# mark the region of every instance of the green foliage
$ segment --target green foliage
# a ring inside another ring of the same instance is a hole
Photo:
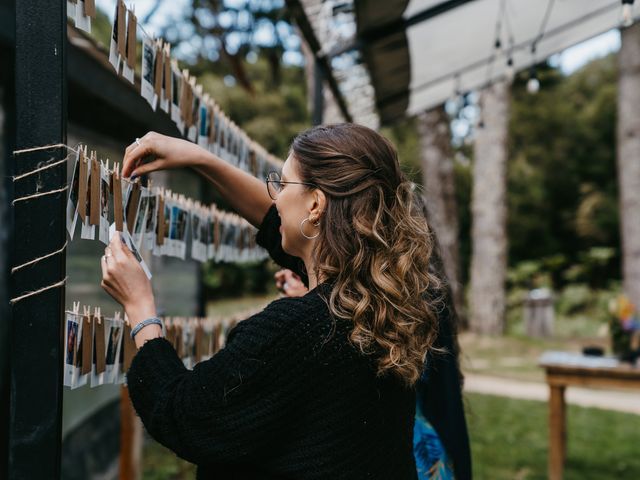
[[[525,401],[478,394],[466,394],[466,401],[473,462],[474,477],[481,479],[504,480],[534,480],[547,478],[548,446],[548,407],[546,402]],[[564,478],[568,480],[599,480],[603,478],[640,478],[640,458],[637,454],[637,432],[640,427],[640,417],[635,415],[569,405],[567,422],[568,450]]]
[[[594,61],[569,77],[562,76],[559,71],[546,67],[539,73],[543,87],[537,95],[527,94],[525,87],[526,79],[522,78],[514,83],[510,122],[508,191],[509,213],[508,228],[511,264],[561,253],[569,265],[594,260],[592,247],[606,247],[612,252],[598,268],[605,278],[619,276],[617,257],[618,233],[617,197],[615,157],[616,85],[617,72],[614,54],[605,58]],[[588,264],[586,274],[593,274],[593,264]],[[555,276],[554,281],[563,281],[562,276]]]

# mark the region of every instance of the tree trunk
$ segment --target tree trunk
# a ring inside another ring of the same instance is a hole
[[[625,293],[635,305],[640,305],[640,111],[638,107],[640,103],[640,24],[636,24],[621,31],[621,47],[618,57],[619,76],[618,83],[617,118],[617,159],[619,186],[622,253],[623,284]]]
[[[485,334],[502,334],[504,330],[504,319],[506,303],[505,285],[507,257],[506,216],[506,188],[507,142],[509,107],[509,83],[500,82],[487,87],[482,93],[481,102],[484,127],[477,130],[474,149],[472,207],[472,243],[470,309],[470,322],[472,330]]]
[[[461,327],[465,328],[469,325],[465,322],[463,290],[460,281],[459,246],[458,237],[459,231],[457,205],[455,193],[455,179],[454,164],[448,117],[442,106],[418,115],[418,130],[420,142],[423,184],[425,191],[425,200],[428,222],[436,237],[440,250],[444,272],[450,285],[454,304],[457,312]]]

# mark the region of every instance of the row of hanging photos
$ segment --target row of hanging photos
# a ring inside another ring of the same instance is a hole
[[[135,341],[131,337],[131,327],[126,316],[117,311],[112,317],[103,316],[99,307],[92,309],[85,305],[80,313],[80,302],[73,302],[73,310],[65,312],[64,385],[72,389],[88,385],[92,387],[107,384],[119,384],[127,382],[125,377],[136,351]],[[257,313],[261,309],[253,309],[228,317],[162,317],[164,337],[173,345],[186,368],[193,368],[197,363],[208,359],[224,347],[228,333],[241,320]]]
[[[88,152],[86,145],[81,145],[76,151],[74,168],[66,210],[66,220],[69,236],[72,241],[79,223],[81,239],[93,240],[97,239],[107,245],[116,230],[121,232],[123,241],[134,254],[149,277],[152,277],[139,252],[141,248],[145,248],[157,256],[165,255],[185,259],[189,245],[191,258],[198,261],[235,262],[259,261],[267,257],[267,252],[256,244],[256,229],[243,218],[233,213],[221,210],[214,204],[206,205],[164,189],[153,187],[149,181],[146,186],[142,185],[139,178],[133,181],[120,177],[118,163],[111,171],[108,161],[99,160],[95,151]]]
[[[142,30],[142,43],[141,96],[146,99],[154,110],[160,109],[169,115],[183,136],[212,152],[228,162],[263,180],[271,170],[279,170],[282,162],[248,137],[235,123],[228,118],[209,94],[203,92],[202,86],[196,84],[196,78],[190,75],[187,69],[180,70],[177,61],[171,58],[170,45],[161,39],[153,39]],[[117,0],[110,44],[109,60],[117,72],[134,84],[137,41],[137,21],[134,11],[126,7],[123,0]],[[82,26],[83,22],[78,22],[78,16],[83,17],[88,1],[77,0],[76,13],[76,26]]]

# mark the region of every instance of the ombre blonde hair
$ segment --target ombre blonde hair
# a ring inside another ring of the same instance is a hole
[[[407,386],[413,386],[421,376],[427,354],[436,349],[438,296],[432,293],[440,291],[441,283],[429,267],[434,245],[420,202],[411,183],[401,171],[396,150],[388,140],[371,129],[355,124],[337,124],[316,127],[299,134],[292,143],[291,152],[302,180],[316,185],[327,196],[327,205],[320,219],[320,233],[313,253],[317,278],[333,282],[331,294],[326,300],[333,317],[353,321],[350,340],[364,354],[376,356],[378,376],[394,375]]]

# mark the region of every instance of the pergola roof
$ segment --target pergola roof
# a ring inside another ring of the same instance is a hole
[[[355,121],[376,126],[379,116],[382,123],[388,123],[406,115],[413,115],[441,104],[455,94],[481,88],[514,72],[526,69],[567,48],[619,26],[622,21],[620,0],[325,0],[287,0],[288,4],[300,5],[311,26],[304,35],[322,46],[316,50],[316,57],[330,66],[330,78],[338,84],[341,100],[345,98],[349,113]]]
[[[456,92],[463,92],[482,87],[506,75],[508,58],[512,58],[513,66],[516,70],[525,69],[560,51],[618,26],[621,21],[621,0],[448,0],[388,0],[384,2],[366,0],[355,2],[359,42],[370,73],[375,91],[376,103],[383,122],[388,122],[405,114],[413,115],[442,103]],[[500,49],[495,46],[497,37],[500,39]]]

